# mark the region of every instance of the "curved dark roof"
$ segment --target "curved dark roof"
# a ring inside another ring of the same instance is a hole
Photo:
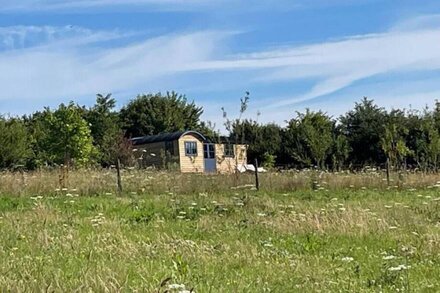
[[[206,138],[200,133],[196,131],[180,131],[176,132],[170,133],[165,133],[156,135],[140,137],[132,138],[131,140],[134,146],[135,145],[140,145],[159,142],[174,141],[180,139],[182,136],[190,134],[195,136],[197,137],[202,141],[206,141]]]

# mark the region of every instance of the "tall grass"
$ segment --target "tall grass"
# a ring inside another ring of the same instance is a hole
[[[440,174],[406,173],[391,175],[390,184],[387,183],[385,172],[381,171],[375,171],[354,173],[348,172],[331,173],[307,170],[297,171],[293,171],[260,173],[261,190],[267,192],[288,192],[298,190],[307,190],[376,189],[380,190],[393,189],[426,188],[436,186],[440,178]],[[91,195],[114,194],[117,189],[116,171],[112,169],[82,169],[69,172],[64,183],[60,183],[61,170],[44,170],[20,173],[21,172],[0,172],[0,194],[29,196],[71,193],[75,195]],[[252,189],[255,181],[254,174],[231,174],[227,175],[185,174],[174,172],[164,172],[147,170],[126,169],[121,172],[124,194],[152,194],[171,193],[184,194],[234,192],[238,190],[245,190]]]
[[[192,289],[200,292],[440,292],[440,278],[439,197],[436,190],[398,191],[346,190],[336,191],[317,190],[287,193],[246,192],[242,195],[226,194],[163,194],[152,196],[106,196],[73,198],[67,195],[22,197],[12,196],[0,196],[0,292],[188,292]]]

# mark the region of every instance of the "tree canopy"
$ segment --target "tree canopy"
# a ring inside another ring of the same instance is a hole
[[[127,137],[134,137],[157,134],[167,132],[172,132],[192,129],[196,129],[200,123],[200,117],[204,110],[200,107],[196,106],[194,102],[189,103],[186,97],[175,92],[168,92],[164,95],[160,93],[155,94],[141,95],[138,96],[121,109],[120,114],[122,125]]]
[[[257,159],[263,166],[285,168],[313,168],[340,170],[345,168],[358,169],[368,166],[383,166],[388,162],[394,168],[416,168],[426,171],[438,171],[440,156],[440,103],[436,101],[432,109],[426,108],[419,111],[393,109],[388,111],[366,98],[355,104],[353,109],[336,119],[321,111],[309,111],[292,113],[292,118],[283,126],[272,123],[260,123],[255,120],[242,118],[250,100],[248,91],[241,101],[239,119],[229,119],[224,109],[219,109],[219,117],[223,113],[226,128],[230,136],[230,140],[248,144],[248,158],[250,163]],[[91,165],[107,167],[113,165],[119,159],[127,164],[132,163],[133,157],[129,138],[139,136],[186,130],[199,130],[209,137],[217,137],[213,125],[208,121],[201,121],[203,108],[187,100],[186,96],[173,92],[139,95],[119,110],[116,107],[116,100],[109,94],[98,94],[94,105],[87,107],[72,103],[59,105],[56,109],[45,108],[32,114],[21,117],[0,116],[0,169],[26,168],[30,169],[61,164],[67,164],[78,167]]]

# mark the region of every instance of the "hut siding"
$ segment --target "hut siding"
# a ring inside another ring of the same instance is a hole
[[[180,162],[180,169],[182,173],[200,173],[204,172],[204,164],[203,147],[203,143],[196,137],[190,134],[182,136],[178,141]],[[186,156],[185,151],[185,142],[196,142],[197,146],[197,156]]]
[[[217,172],[222,173],[232,173],[236,171],[237,164],[242,165],[247,163],[246,149],[246,145],[235,145],[235,157],[224,157],[224,144],[216,144],[216,154],[217,168]]]

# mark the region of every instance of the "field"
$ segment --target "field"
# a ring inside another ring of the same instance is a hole
[[[262,190],[256,191],[249,185],[252,177],[219,177],[199,176],[188,177],[172,174],[142,174],[128,172],[124,173],[125,192],[117,197],[111,174],[77,172],[70,175],[69,188],[57,188],[57,176],[49,173],[21,174],[4,173],[0,177],[0,291],[23,291],[67,292],[71,291],[180,292],[263,292],[439,292],[440,286],[440,185],[436,184],[438,176],[415,174],[394,178],[395,186],[387,187],[381,173],[351,175],[299,173],[284,175],[262,174]],[[243,185],[219,188],[220,180],[226,186],[235,182]]]

